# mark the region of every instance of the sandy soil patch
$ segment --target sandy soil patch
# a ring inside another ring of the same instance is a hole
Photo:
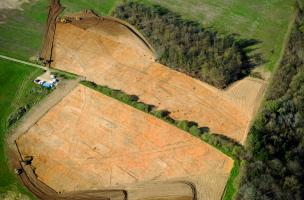
[[[237,83],[237,85],[247,85],[240,87],[234,87],[226,91],[222,91],[213,87],[155,62],[153,55],[143,42],[126,27],[109,20],[100,20],[93,25],[84,28],[79,25],[71,23],[66,24],[58,23],[54,41],[53,60],[52,67],[68,71],[85,76],[90,80],[102,85],[106,85],[113,88],[122,90],[127,93],[137,95],[142,101],[156,106],[160,109],[165,109],[172,112],[172,117],[182,120],[183,119],[197,122],[203,127],[207,127],[213,132],[226,135],[240,142],[244,141],[246,136],[251,119],[257,106],[256,101],[263,90],[265,83],[252,81],[249,77]]]
[[[126,188],[131,191],[140,184],[152,181],[179,180],[188,180],[202,186],[202,192],[198,192],[202,199],[220,199],[233,164],[232,160],[204,142],[148,114],[142,112],[83,86],[79,86],[55,106],[26,133],[20,137],[17,141],[21,154],[33,156],[32,164],[39,179],[57,191],[67,191],[88,190],[106,188]]]

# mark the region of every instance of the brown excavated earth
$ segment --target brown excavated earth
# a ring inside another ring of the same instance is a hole
[[[211,132],[225,135],[242,143],[244,142],[247,134],[250,123],[260,103],[265,87],[265,82],[250,78],[246,78],[236,83],[226,90],[222,91],[200,81],[173,70],[156,62],[153,54],[144,42],[125,26],[111,19],[94,17],[84,17],[79,21],[74,20],[70,23],[63,24],[57,21],[57,29],[55,34],[52,67],[71,72],[85,76],[89,80],[101,85],[106,85],[112,88],[119,89],[129,94],[137,95],[142,102],[157,106],[158,109],[164,109],[170,111],[173,118],[181,120],[187,120],[196,122],[202,127],[208,127]]]
[[[155,197],[163,195],[157,192],[162,192],[164,196],[171,189],[166,190],[166,185],[162,186],[163,192],[157,185],[146,187],[152,181],[188,181],[196,185],[199,199],[220,199],[233,164],[232,160],[214,148],[187,133],[156,118],[84,86],[80,85],[67,96],[46,114],[29,130],[18,138],[17,143],[22,156],[33,156],[32,165],[39,180],[40,180],[59,193],[87,190],[114,189],[125,189],[128,193],[128,199],[145,199],[148,193]],[[172,186],[171,191],[176,191],[176,199],[192,199],[192,191],[190,187],[180,186],[178,190]]]

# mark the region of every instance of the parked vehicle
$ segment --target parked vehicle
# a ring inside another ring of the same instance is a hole
[[[40,80],[38,79],[36,79],[35,78],[34,83],[39,84]]]

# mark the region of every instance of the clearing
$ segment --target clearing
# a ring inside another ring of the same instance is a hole
[[[124,25],[109,18],[99,18],[95,16],[88,16],[84,13],[80,21],[74,20],[70,23],[62,23],[58,22],[55,36],[52,62],[52,67],[71,72],[85,76],[88,80],[93,81],[100,85],[106,85],[112,88],[121,90],[129,94],[137,95],[142,101],[148,104],[154,105],[159,109],[164,109],[171,112],[171,117],[180,120],[187,120],[196,122],[202,127],[208,127],[212,132],[225,135],[240,142],[244,143],[250,122],[258,107],[266,85],[265,81],[248,77],[236,83],[226,90],[219,90],[183,74],[170,69],[156,62],[153,54],[144,42],[140,39]]]
[[[131,107],[84,86],[80,85],[67,96],[45,115],[31,128],[16,141],[23,157],[28,156],[33,156],[32,164],[39,179],[58,192],[65,192],[82,190],[111,189],[126,189],[128,193],[128,199],[142,199],[138,191],[143,189],[140,185],[145,185],[151,181],[187,181],[195,183],[200,199],[220,199],[231,170],[233,163],[231,159],[207,144],[175,127],[168,124],[152,116]],[[189,197],[189,191],[184,188],[180,191],[187,191]],[[157,189],[153,195],[157,195]]]

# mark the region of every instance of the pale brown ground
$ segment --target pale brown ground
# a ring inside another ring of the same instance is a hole
[[[188,76],[170,69],[167,67],[155,62],[154,56],[141,40],[137,37],[126,27],[110,20],[93,20],[88,26],[84,18],[83,22],[87,27],[81,26],[81,22],[64,24],[58,23],[54,41],[53,60],[52,67],[68,71],[85,76],[90,80],[102,85],[106,85],[112,88],[119,89],[129,94],[133,94],[139,96],[140,100],[146,103],[154,105],[161,109],[165,109],[173,113],[171,115],[174,119],[196,121],[200,126],[210,128],[211,132],[222,134],[241,142],[245,141],[246,136],[250,122],[260,102],[265,86],[265,82],[253,80],[252,78],[245,78],[226,90],[222,91]]]
[[[220,199],[233,164],[232,160],[209,145],[181,130],[147,114],[83,86],[78,86],[67,96],[36,123],[30,130],[20,137],[17,141],[22,156],[30,155],[34,158],[32,164],[39,179],[58,192],[84,190],[90,190],[108,188],[126,189],[131,192],[128,194],[130,199],[141,199],[134,197],[139,194],[131,191],[138,191],[138,185],[153,181],[178,180],[191,181],[200,187],[199,194],[200,199]],[[144,187],[146,193],[151,187]]]
[[[21,6],[23,5],[21,4],[28,3],[30,2],[30,0],[1,0],[0,3],[0,9],[17,9],[22,10]]]
[[[1,24],[5,23],[5,19],[8,17],[11,12],[11,10],[23,10],[22,7],[23,4],[28,3],[31,1],[29,0],[0,0],[0,24]]]

